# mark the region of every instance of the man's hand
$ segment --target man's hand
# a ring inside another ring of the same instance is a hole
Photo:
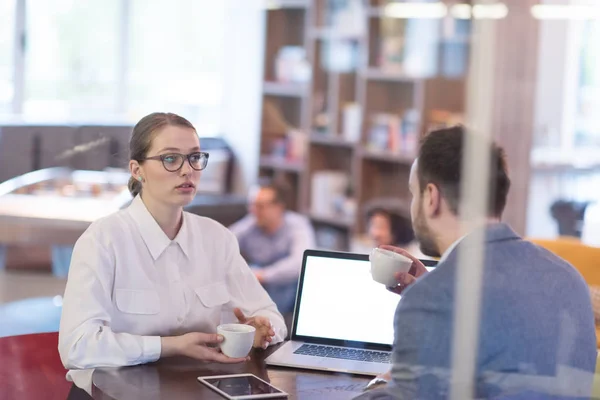
[[[253,347],[266,349],[272,341],[275,334],[269,319],[263,316],[256,316],[247,318],[239,308],[235,308],[233,311],[238,320],[242,324],[247,324],[255,327],[256,330]]]
[[[370,390],[379,387],[383,385],[386,385],[392,381],[391,369],[390,368],[387,372],[378,375],[368,383],[364,390]]]
[[[391,370],[390,368],[388,371],[384,373],[377,376],[379,378],[383,380],[384,380],[389,383],[392,379]]]
[[[406,273],[397,273],[395,277],[398,283],[398,285],[394,287],[388,287],[388,291],[389,290],[395,293],[400,294],[409,286],[415,282],[417,278],[423,275],[428,272],[423,263],[419,259],[415,257],[405,250],[397,247],[386,245],[382,245],[381,248],[387,250],[400,254],[412,260],[412,264],[410,270]]]
[[[208,345],[217,345],[223,341],[223,337],[221,335],[196,332],[192,332],[179,336],[161,338],[161,358],[172,356],[181,355],[200,360],[205,361],[225,363],[240,363],[248,360],[250,358],[231,358],[221,353],[219,348]]]

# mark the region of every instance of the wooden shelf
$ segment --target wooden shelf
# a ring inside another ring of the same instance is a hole
[[[385,162],[403,164],[407,165],[411,165],[416,157],[406,154],[402,153],[398,153],[390,151],[377,150],[373,150],[363,147],[360,152],[361,156],[365,159]]]
[[[390,12],[386,12],[386,5],[380,6],[371,6],[366,9],[366,13],[369,17],[374,18],[379,18],[402,19],[409,19],[434,18],[440,20],[444,17],[438,14],[437,18],[428,13],[430,15],[423,14],[420,16],[414,15],[409,17],[394,15],[393,11]],[[401,2],[397,3],[389,3],[393,8],[395,4],[401,4]]]
[[[281,171],[300,173],[304,170],[304,164],[300,162],[296,161],[289,161],[278,157],[263,155],[260,158],[259,166],[262,168],[266,168]]]
[[[354,219],[345,216],[335,215],[323,215],[308,211],[309,218],[314,222],[329,225],[340,228],[347,229],[351,229],[354,227],[355,223]]]
[[[309,31],[309,34],[312,39],[327,40],[360,40],[361,36],[354,34],[349,34],[337,31],[337,30],[325,28],[314,28]]]
[[[263,91],[264,95],[301,98],[308,94],[308,84],[290,83],[285,83],[268,81],[263,83]]]
[[[396,72],[385,71],[385,70],[379,68],[371,67],[361,71],[361,75],[366,79],[380,81],[389,81],[403,83],[423,83],[427,77],[416,77]]]
[[[367,8],[366,12],[369,17],[380,18],[386,17],[385,12],[385,7],[383,6],[373,6]]]
[[[267,10],[290,9],[306,9],[310,7],[310,2],[307,0],[264,0],[264,5]]]
[[[466,36],[450,36],[452,37],[440,38],[440,43],[443,44],[449,43],[458,44],[471,44],[472,41],[470,37]]]
[[[432,110],[446,110],[449,115],[464,113],[466,77],[444,77],[434,73],[426,75],[419,71],[396,68],[392,65],[380,66],[382,39],[389,34],[383,25],[392,22],[394,7],[387,9],[388,0],[368,0],[361,12],[366,29],[358,34],[348,27],[333,26],[327,18],[331,11],[327,0],[260,0],[266,9],[265,51],[263,57],[262,94],[263,112],[260,130],[260,146],[259,161],[259,176],[278,177],[288,181],[293,202],[290,208],[303,213],[317,226],[335,229],[349,246],[351,235],[365,232],[366,222],[361,216],[364,208],[372,201],[382,198],[408,198],[409,171],[416,155],[399,152],[371,150],[363,140],[367,137],[372,118],[379,114],[402,115],[408,111],[417,110],[420,115],[419,135],[430,119],[440,118],[437,114],[430,116]],[[356,218],[344,218],[341,214],[319,215],[310,210],[314,176],[320,171],[339,171],[349,175],[349,188],[356,204],[357,214]],[[309,83],[277,82],[277,58],[283,46],[295,46],[304,50],[306,61],[312,66]],[[269,157],[269,151],[286,130],[289,125],[306,134],[307,150],[302,159],[290,163],[282,157]],[[328,71],[324,67],[327,55],[325,49],[339,41],[349,42],[360,57],[359,66],[347,72]],[[344,119],[353,115],[344,113],[344,106],[350,103],[358,104],[360,112],[359,125],[361,138],[353,141],[340,134],[345,123],[353,123]],[[439,38],[438,42],[441,47],[447,43],[467,43],[470,37],[457,29],[454,36]],[[437,57],[438,66],[443,64],[445,53],[441,51]],[[454,0],[440,0],[448,6],[454,5]],[[467,56],[472,46],[463,46]],[[320,118],[325,111],[327,118]]]
[[[568,162],[570,163],[551,163],[553,162],[545,163],[541,162],[537,162],[532,164],[531,168],[533,172],[552,173],[568,173],[587,172],[591,172],[600,171],[600,163],[596,162],[582,163]]]
[[[325,146],[338,147],[342,148],[353,149],[357,146],[357,142],[350,141],[340,136],[336,135],[332,135],[313,133],[310,138],[311,143]]]

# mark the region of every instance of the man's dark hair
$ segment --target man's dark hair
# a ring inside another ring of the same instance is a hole
[[[273,191],[274,195],[273,201],[278,204],[281,204],[286,209],[290,203],[290,188],[286,181],[279,179],[261,178],[257,185],[262,189],[268,189]]]
[[[435,184],[449,205],[450,209],[454,214],[458,215],[458,209],[461,197],[460,188],[462,176],[462,166],[465,144],[467,136],[473,140],[485,140],[481,137],[470,133],[462,125],[433,131],[428,134],[422,139],[418,157],[417,175],[421,193],[425,190],[427,184]],[[488,142],[485,147],[489,149],[490,155],[489,188],[488,215],[500,218],[506,205],[510,182],[508,175],[506,159],[504,150],[493,142]]]

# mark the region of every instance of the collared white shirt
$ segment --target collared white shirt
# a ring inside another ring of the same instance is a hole
[[[161,336],[174,336],[189,332],[215,333],[223,317],[234,319],[232,309],[238,307],[248,316],[262,315],[270,319],[276,334],[272,344],[282,341],[287,332],[283,318],[240,254],[236,238],[229,230],[213,220],[184,212],[182,226],[175,240],[169,239],[146,208],[141,198],[137,195],[128,208],[94,222],[79,239],[74,247],[64,299],[59,336],[59,351],[63,364],[70,370],[66,377],[74,381],[76,385],[90,391],[92,368],[126,366],[156,361],[161,355]]]

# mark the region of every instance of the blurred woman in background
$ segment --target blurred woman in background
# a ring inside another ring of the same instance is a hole
[[[412,230],[411,223],[409,219],[401,216],[397,213],[381,207],[375,207],[367,212],[367,217],[368,235],[374,243],[374,247],[385,245],[392,245],[398,247],[404,247],[410,244],[414,239],[414,234]]]
[[[395,207],[379,205],[370,208],[367,212],[367,235],[370,241],[372,247],[378,247],[384,245],[389,245],[402,248],[420,258],[427,258],[421,252],[415,238],[411,223],[410,218]]]

